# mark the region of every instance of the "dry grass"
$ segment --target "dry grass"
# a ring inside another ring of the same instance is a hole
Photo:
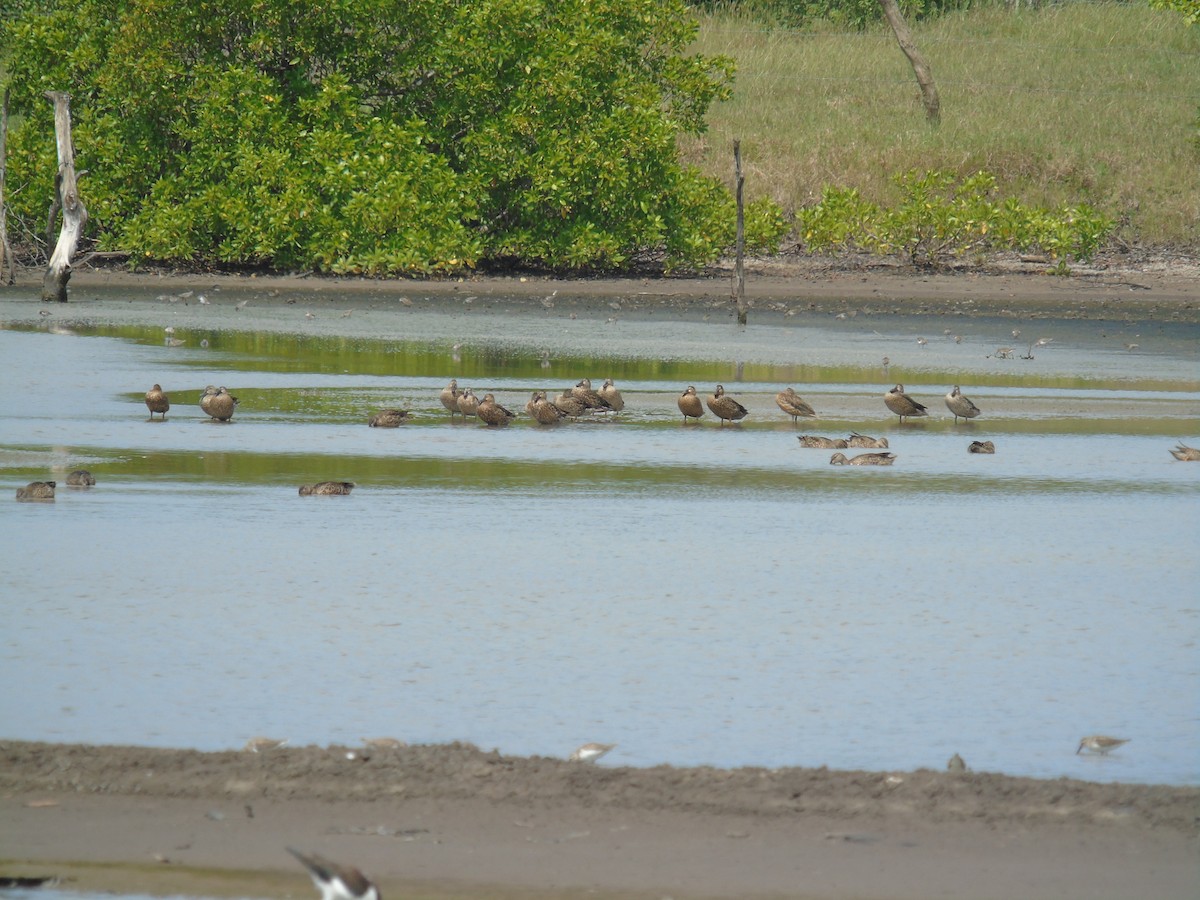
[[[1077,3],[1034,10],[987,9],[950,16],[914,28],[916,40],[931,64],[941,99],[942,124],[928,128],[912,71],[886,26],[866,34],[818,34],[769,29],[749,19],[726,15],[703,18],[697,51],[732,55],[739,63],[735,97],[711,110],[709,133],[682,145],[685,158],[732,182],[732,140],[741,139],[748,197],[771,195],[789,211],[815,200],[826,185],[856,186],[871,200],[886,201],[894,195],[891,174],[911,169],[988,170],[997,176],[1001,194],[1044,205],[1091,203],[1124,223],[1119,237],[1139,244],[1200,248],[1200,150],[1197,125],[1200,100],[1200,29],[1186,27],[1178,16],[1137,6]]]

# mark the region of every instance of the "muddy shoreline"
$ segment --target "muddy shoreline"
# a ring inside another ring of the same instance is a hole
[[[306,896],[306,882],[280,850],[297,843],[355,863],[384,884],[386,896],[705,896],[880,897],[1130,896],[1138,890],[1160,897],[1193,896],[1200,880],[1195,854],[1200,846],[1200,788],[1020,778],[971,771],[859,772],[812,769],[625,768],[506,756],[461,743],[378,750],[344,747],[287,747],[259,754],[5,741],[0,747],[0,841],[4,874],[50,873],[71,876],[79,888],[260,896]]]

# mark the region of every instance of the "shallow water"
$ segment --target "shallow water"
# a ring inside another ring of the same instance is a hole
[[[415,743],[464,739],[509,753],[563,755],[588,739],[619,743],[611,764],[824,765],[839,768],[939,768],[957,751],[976,769],[1029,775],[1200,784],[1200,602],[1196,599],[1200,466],[1175,462],[1166,448],[1200,435],[1197,329],[1038,321],[1055,342],[1010,360],[991,355],[1011,321],[958,320],[959,344],[934,319],[780,319],[743,329],[682,314],[625,321],[495,309],[485,313],[358,311],[334,324],[290,307],[255,317],[253,332],[230,310],[143,309],[133,325],[99,301],[47,324],[18,304],[3,304],[0,509],[7,563],[0,679],[4,737],[225,749],[262,734],[321,744],[389,734]],[[436,396],[450,376],[519,410],[534,388],[561,389],[585,376],[618,378],[628,409],[615,419],[537,429],[525,419],[501,431],[449,421]],[[831,468],[828,451],[800,449],[795,434],[845,435],[852,430],[887,437],[899,459],[891,469]],[[741,426],[682,425],[673,401],[688,382],[707,392],[718,379],[752,411]],[[15,486],[87,466],[100,481],[93,490],[60,489],[54,503],[14,503]],[[204,422],[196,402],[205,383],[226,384],[242,401],[231,425]],[[899,427],[880,395],[898,379],[930,407],[931,419]],[[791,383],[823,416],[795,427],[772,403],[779,386]],[[985,411],[977,421],[953,426],[940,397],[956,381]],[[1100,732],[1134,739],[1107,759],[1074,755],[1080,736]],[[299,498],[295,486],[327,478],[356,481],[351,497]],[[157,380],[173,398],[167,422],[147,422],[141,394]],[[396,430],[365,428],[366,416],[387,405],[412,409],[415,422]],[[970,440],[994,440],[995,457],[967,455]],[[162,322],[171,322],[181,346],[164,346]]]

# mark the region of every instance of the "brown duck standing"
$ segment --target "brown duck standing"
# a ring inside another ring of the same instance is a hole
[[[713,395],[707,398],[707,405],[710,411],[720,419],[722,425],[727,421],[734,422],[744,418],[748,413],[745,407],[733,398],[725,394],[723,385],[718,384]]]
[[[215,421],[226,422],[230,420],[238,403],[238,399],[230,394],[224,386],[217,388],[210,385],[205,390],[200,402],[202,410]]]
[[[479,401],[474,394],[472,389],[469,388],[462,391],[457,399],[457,403],[459,411],[465,418],[475,417],[479,405]]]
[[[699,420],[704,414],[704,405],[694,386],[689,385],[677,400],[678,407],[683,416],[684,425],[690,417]]]
[[[493,394],[488,393],[478,405],[476,413],[478,417],[490,427],[500,426],[508,424],[513,419],[517,415],[496,402]]]
[[[565,416],[564,412],[554,404],[547,400],[545,391],[537,391],[530,412],[533,419],[542,425],[556,424]]]
[[[459,408],[458,401],[461,393],[458,388],[456,379],[451,379],[447,386],[443,388],[439,395],[440,403],[453,415],[462,412]]]
[[[156,383],[145,395],[145,402],[150,414],[150,419],[153,420],[155,412],[161,414],[161,420],[165,421],[165,416],[170,407],[169,399],[166,393],[162,389],[160,385]]]
[[[552,404],[566,416],[576,419],[588,410],[584,402],[564,391],[557,396]]]
[[[945,395],[945,404],[954,416],[954,425],[958,418],[971,419],[979,416],[981,411],[971,400],[962,395],[958,385],[954,385],[951,391]]]
[[[620,392],[616,387],[612,378],[607,378],[598,393],[606,401],[613,412],[620,412],[624,407],[624,403],[623,398]]]
[[[570,389],[569,394],[582,402],[587,409],[598,410],[609,410],[611,407],[607,400],[599,393],[592,389],[590,379],[584,378],[574,387]]]
[[[310,485],[302,485],[299,489],[299,496],[322,496],[349,495],[355,486],[354,482],[326,481]]]
[[[781,410],[791,417],[794,425],[799,417],[816,417],[816,413],[812,406],[802,399],[791,386],[776,394],[775,401]]]
[[[902,424],[905,417],[922,417],[928,415],[926,407],[914,400],[906,394],[902,384],[896,384],[891,390],[885,393],[884,398],[885,405],[893,413],[898,415]]]

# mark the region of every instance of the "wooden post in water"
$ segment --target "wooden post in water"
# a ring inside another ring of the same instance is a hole
[[[55,105],[55,130],[58,159],[58,172],[55,179],[57,199],[62,211],[62,227],[44,277],[42,298],[43,302],[67,302],[67,286],[71,273],[71,261],[87,218],[87,211],[78,194],[75,169],[69,107],[70,95],[60,91],[48,91],[43,95]]]
[[[736,228],[735,251],[735,298],[737,309],[737,323],[743,326],[747,324],[747,310],[745,298],[744,248],[745,244],[744,205],[743,195],[744,183],[740,153],[740,140],[735,140],[733,145],[734,153],[736,184]]]
[[[7,236],[6,209],[4,195],[6,168],[6,149],[9,97],[9,91],[6,87],[0,109],[0,279],[3,279],[4,267],[6,260],[9,272],[7,283],[11,285],[15,282],[15,262]]]

